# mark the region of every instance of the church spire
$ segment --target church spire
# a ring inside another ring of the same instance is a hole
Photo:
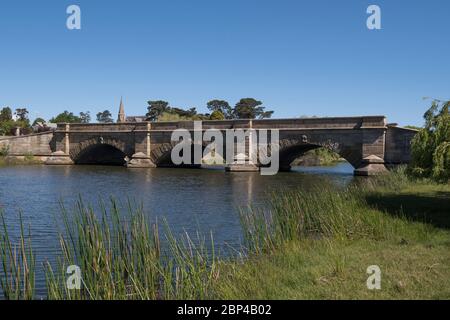
[[[122,97],[121,98],[119,110],[117,122],[120,123],[126,122],[125,112],[124,109]]]

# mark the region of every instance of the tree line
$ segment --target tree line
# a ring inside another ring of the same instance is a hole
[[[158,100],[148,101],[147,112],[145,116],[147,121],[167,121],[190,120],[213,120],[236,119],[255,119],[270,118],[274,111],[267,111],[260,101],[253,98],[242,98],[232,107],[227,101],[217,99],[207,102],[206,106],[210,113],[199,113],[195,107],[185,109],[178,107],[171,106],[168,101]],[[21,134],[27,134],[36,131],[40,132],[50,130],[48,123],[90,123],[92,119],[89,111],[76,113],[66,110],[51,118],[48,122],[44,119],[40,117],[36,118],[31,124],[29,117],[29,113],[27,108],[16,108],[14,114],[10,107],[4,107],[0,112],[0,135],[14,135],[19,127]],[[113,123],[114,120],[111,112],[107,109],[96,114],[96,121],[100,123]]]
[[[186,110],[176,107],[170,106],[167,101],[159,100],[148,101],[148,111],[146,115],[147,120],[150,121],[201,120],[213,120],[236,119],[258,119],[269,118],[273,115],[274,111],[265,111],[266,107],[262,106],[262,102],[253,98],[242,98],[233,107],[226,101],[217,99],[207,102],[206,106],[210,113],[201,114],[197,112],[196,108],[191,108]]]
[[[25,108],[17,108],[13,114],[12,108],[7,107],[3,107],[0,112],[0,135],[13,135],[18,127],[22,134],[26,134],[31,132],[30,125],[30,121],[28,117],[29,111]]]
[[[51,118],[48,122],[44,119],[40,117],[36,118],[32,124],[29,118],[29,111],[25,108],[16,108],[14,114],[10,107],[3,107],[0,111],[0,135],[15,135],[18,127],[21,135],[32,133],[33,131],[42,132],[50,130],[48,123],[91,123],[91,116],[89,111],[81,112],[77,115],[72,112],[67,111],[67,110]],[[106,110],[95,115],[98,123],[110,123],[114,122],[110,110]]]

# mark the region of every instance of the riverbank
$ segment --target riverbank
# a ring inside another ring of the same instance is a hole
[[[365,192],[327,196],[322,195],[315,200],[294,193],[285,197],[275,205],[280,235],[270,237],[263,228],[259,240],[264,238],[262,249],[264,253],[251,256],[247,261],[226,264],[216,288],[217,296],[223,299],[450,299],[450,186],[421,181],[409,181],[401,174],[394,174],[389,178],[383,178],[374,186]],[[367,268],[373,265],[379,266],[381,271],[381,290],[368,290],[366,283],[368,277]],[[311,209],[316,212],[324,211],[320,217],[301,217],[302,213],[308,215]],[[334,200],[332,204],[325,201]]]
[[[22,165],[35,165],[44,164],[44,160],[39,157],[36,157],[32,155],[28,155],[24,156],[0,156],[0,166]]]
[[[450,298],[450,216],[450,187],[425,181],[410,181],[403,172],[394,172],[387,176],[371,179],[356,179],[350,187],[341,190],[331,183],[328,188],[323,184],[311,189],[280,188],[265,205],[243,210],[240,215],[246,241],[244,249],[235,247],[234,256],[219,256],[214,250],[214,238],[207,235],[191,238],[174,234],[168,223],[162,222],[158,228],[148,222],[140,207],[131,205],[129,212],[121,213],[117,203],[112,200],[110,212],[103,206],[95,210],[80,202],[75,211],[63,210],[62,255],[56,257],[61,265],[37,264],[26,229],[16,248],[8,245],[8,238],[0,237],[0,259],[10,256],[19,257],[11,267],[7,264],[7,277],[11,285],[6,287],[10,299],[36,298],[33,282],[37,269],[45,268],[47,299],[322,299],[337,299]],[[84,282],[81,290],[66,290],[66,268],[71,265],[78,265]],[[381,270],[381,290],[367,290],[367,266],[378,265]],[[5,235],[5,229],[0,228],[0,235]]]

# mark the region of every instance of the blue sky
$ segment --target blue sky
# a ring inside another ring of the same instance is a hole
[[[105,1],[101,0],[77,1],[53,0],[34,1],[2,0],[0,4],[0,106],[28,107],[32,118],[39,116],[49,118],[66,109],[75,112],[90,110],[92,114],[108,108],[116,115],[120,98],[124,96],[125,110],[128,115],[145,114],[148,99],[163,99],[178,107],[197,107],[200,112],[206,112],[205,102],[213,98],[227,99],[233,105],[240,97],[253,97],[263,101],[269,109],[275,110],[274,117],[370,115],[385,114],[392,123],[422,125],[422,116],[429,103],[421,99],[426,96],[450,100],[450,24],[448,20],[450,2],[446,0],[415,1],[345,0],[340,1],[232,0]],[[366,28],[367,8],[371,4],[380,5],[382,12],[382,30],[371,31]],[[79,5],[82,13],[82,30],[66,29],[66,8],[73,3]]]

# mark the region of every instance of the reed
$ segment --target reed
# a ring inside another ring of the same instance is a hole
[[[115,200],[111,198],[110,211],[107,210],[105,205],[101,205],[101,217],[96,216],[93,209],[86,206],[80,200],[74,213],[70,214],[63,207],[63,231],[60,236],[62,256],[55,271],[48,262],[46,268],[48,299],[115,299],[208,299],[212,281],[216,275],[216,258],[214,254],[212,238],[210,247],[199,235],[195,242],[187,234],[183,237],[176,238],[165,223],[164,234],[167,244],[166,249],[162,251],[158,223],[149,225],[141,207],[137,207],[128,203],[128,212],[122,215]],[[82,281],[80,290],[71,290],[65,284],[67,266],[77,265],[82,270]]]
[[[309,190],[283,190],[270,194],[267,203],[263,208],[248,207],[240,212],[246,246],[251,251],[259,253],[273,250],[288,242],[309,239],[317,239],[324,238],[342,240],[364,239],[382,240],[395,238],[412,230],[418,235],[426,236],[430,229],[428,225],[418,224],[411,228],[411,221],[403,215],[394,218],[370,207],[366,201],[366,196],[376,190],[398,190],[405,185],[408,181],[403,169],[388,175],[367,181],[365,185],[353,185],[341,190],[331,187],[320,187]]]
[[[22,214],[19,212],[19,217],[20,235],[17,241],[13,241],[9,234],[3,211],[0,210],[1,227],[0,236],[0,255],[2,271],[2,276],[0,276],[0,284],[4,298],[10,300],[30,300],[34,298],[35,280],[35,256],[32,249],[31,240],[31,233],[30,228],[26,235],[23,223]]]

